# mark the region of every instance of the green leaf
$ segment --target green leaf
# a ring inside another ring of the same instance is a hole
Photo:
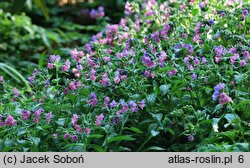
[[[13,68],[5,64],[1,63],[0,64],[0,69],[1,69],[6,73],[9,75],[18,82],[22,82],[25,87],[26,87],[26,91],[30,92],[32,91],[30,86],[29,85],[28,81],[17,71]]]
[[[249,152],[250,148],[249,150],[249,144],[247,143],[237,143],[234,148],[238,148],[240,150],[238,151],[245,152]]]
[[[85,145],[82,143],[72,143],[74,144],[69,144],[64,147],[61,147],[64,149],[70,147],[83,147]]]
[[[223,105],[219,104],[217,105],[216,106],[214,112],[214,113],[218,111],[223,108]]]
[[[112,143],[110,142],[121,141],[133,141],[136,139],[129,136],[116,136],[114,137],[113,137],[107,140],[107,144]]]
[[[193,9],[192,11],[192,15],[195,16],[198,14],[199,10],[200,9]]]
[[[62,118],[58,119],[58,121],[56,121],[57,124],[63,126],[65,123],[65,118]]]
[[[44,43],[47,47],[51,47],[51,45],[49,41],[47,36],[47,32],[43,29],[40,30],[40,31],[42,39]]]
[[[49,13],[47,8],[45,4],[45,1],[43,0],[34,0],[35,5],[41,9],[45,18],[47,19],[45,20],[49,20]]]
[[[235,108],[235,109],[239,109],[244,112],[245,112],[246,119],[249,115],[249,113],[248,113],[250,110],[250,99],[248,99],[244,100],[240,101],[240,102]]]
[[[154,113],[150,113],[153,118],[160,123],[162,119],[163,115],[164,114],[159,113],[155,114]]]
[[[103,137],[103,135],[99,134],[92,134],[94,135],[89,135],[88,137],[89,139],[94,138],[98,138],[98,139]]]
[[[39,67],[42,68],[44,64],[45,53],[41,53],[43,54],[40,54],[39,59]]]
[[[93,144],[90,144],[89,143],[88,148],[93,149],[97,152],[105,152],[105,150],[101,147],[97,145]]]
[[[229,123],[233,122],[234,120],[240,118],[235,114],[227,114],[223,117],[225,117]]]
[[[123,130],[128,130],[132,131],[136,133],[140,133],[138,134],[143,133],[141,130],[135,127],[129,127],[131,128],[125,127],[124,126]]]
[[[151,104],[154,104],[157,96],[155,93],[153,93],[151,94],[146,97],[147,101]]]
[[[175,135],[174,129],[173,131],[171,128],[165,128],[165,130],[169,132],[173,135]]]
[[[235,79],[235,80],[237,84],[242,82],[242,81],[246,80],[246,79],[248,75],[246,74],[237,74],[239,75],[234,75]]]
[[[150,147],[149,147],[143,151],[165,151],[166,149],[156,146],[152,146]]]
[[[160,89],[163,95],[166,95],[169,91],[170,86],[171,88],[171,84],[167,84],[169,85],[162,85],[161,84]]]
[[[12,139],[6,139],[4,143],[5,146],[9,147],[13,146],[14,142]]]
[[[117,150],[116,148],[114,151],[123,152],[131,152],[131,149],[127,147],[119,146]]]
[[[151,130],[151,134],[153,137],[157,136],[160,132],[159,131]]]
[[[40,138],[36,137],[30,137],[29,140],[33,142],[36,146],[40,143]]]

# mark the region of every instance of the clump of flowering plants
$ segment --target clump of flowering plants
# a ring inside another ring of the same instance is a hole
[[[47,68],[36,70],[28,79],[33,92],[27,92],[20,88],[16,88],[5,79],[0,78],[0,112],[0,151],[7,151],[245,151],[249,151],[250,93],[250,65],[250,47],[249,30],[250,24],[249,5],[230,1],[219,2],[215,1],[175,1],[163,2],[151,0],[145,1],[127,2],[125,6],[125,18],[121,19],[119,24],[107,25],[105,31],[101,32],[94,36],[90,42],[85,45],[83,50],[72,49],[65,61],[58,55],[50,55]]]

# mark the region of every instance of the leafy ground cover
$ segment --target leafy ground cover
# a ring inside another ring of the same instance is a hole
[[[123,13],[123,3],[113,0],[109,0],[104,3],[101,1],[95,1],[94,3],[80,2],[73,4],[66,4],[60,5],[60,1],[54,0],[1,0],[0,5],[0,62],[3,62],[15,68],[26,77],[33,69],[38,67],[38,63],[41,67],[47,59],[45,55],[53,52],[61,55],[61,57],[67,56],[71,48],[80,47],[90,40],[92,35],[95,34],[105,28],[106,21],[113,22],[117,22]],[[100,13],[99,8],[102,10]],[[28,63],[29,67],[26,66]]]
[[[86,43],[83,50],[73,48],[65,59],[56,54],[51,54],[46,68],[35,69],[28,79],[28,83],[20,79],[24,87],[18,87],[1,77],[0,82],[0,112],[0,151],[7,151],[249,151],[250,100],[249,65],[250,56],[249,52],[250,43],[249,36],[250,18],[248,13],[249,4],[241,4],[233,1],[219,2],[213,0],[204,2],[190,1],[181,2],[177,1],[162,2],[153,0],[126,2],[125,9],[125,17],[117,24],[108,24],[104,30],[93,36],[90,42]]]

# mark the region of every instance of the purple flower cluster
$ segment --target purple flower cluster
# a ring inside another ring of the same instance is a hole
[[[225,50],[223,46],[221,45],[219,46],[218,46],[214,49],[216,54],[215,61],[217,63],[221,61],[223,53],[224,55],[226,51]]]
[[[5,120],[4,125],[9,126],[15,126],[16,125],[16,121],[12,115],[9,115]]]
[[[65,63],[62,67],[62,71],[68,72],[70,67],[71,62],[68,60],[67,59]]]
[[[249,12],[248,13],[248,9],[244,9],[242,12],[242,17],[245,18],[246,18]]]
[[[75,60],[75,61],[80,63],[81,62],[84,55],[83,51],[79,51],[76,49],[74,49],[70,51],[71,58]]]
[[[168,70],[168,75],[171,77],[177,74],[177,70],[175,69],[173,70]]]
[[[36,77],[38,74],[38,70],[36,68],[33,72],[32,76],[28,77],[29,82],[30,81],[33,81]]]
[[[101,77],[102,77],[100,81],[99,81],[102,86],[110,86],[111,84],[109,77],[108,79],[108,74],[106,73],[102,74]]]
[[[33,120],[33,122],[37,123],[38,121],[39,123],[39,119],[40,117],[42,112],[43,114],[44,110],[45,109],[39,108],[38,110],[34,111],[34,116],[35,116]]]
[[[223,88],[224,90],[225,84],[224,83],[221,83],[217,84],[214,88],[214,94],[213,92],[212,98],[214,101],[217,100],[217,99],[220,94],[220,92]]]
[[[53,117],[53,113],[51,112],[46,114],[45,113],[46,119],[46,120],[49,124],[50,123]]]
[[[96,123],[95,121],[96,125],[96,126],[100,126],[101,125],[104,118],[103,112],[102,114],[101,114],[98,116],[96,116]]]
[[[4,120],[6,121],[2,121],[3,117],[4,116],[0,115],[0,127],[6,126],[10,126],[11,127],[16,125],[16,121],[12,115],[10,115]]]
[[[133,12],[133,8],[132,4],[131,4],[128,2],[126,2],[125,7],[125,15],[129,15]]]
[[[90,13],[90,17],[93,19],[96,19],[101,18],[105,16],[104,7],[100,6],[100,8],[99,6],[97,10],[93,9],[92,9]]]
[[[76,90],[77,89],[82,85],[80,81],[75,82],[77,81],[71,81],[69,85],[70,89],[72,90]]]
[[[31,112],[26,110],[22,110],[21,112],[21,116],[23,120],[28,120],[31,114]]]
[[[98,100],[95,94],[95,93],[91,92],[93,93],[90,93],[89,98],[90,96],[90,100],[85,101],[90,105],[93,106],[96,106],[98,104]]]
[[[153,59],[153,57],[149,54],[147,53],[146,52],[142,58],[142,61],[143,65],[149,68],[155,68],[156,67],[156,63]]]
[[[48,65],[47,64],[48,69],[53,69],[56,62],[57,64],[61,59],[62,58],[58,55],[50,55],[50,57]]]
[[[78,120],[78,118],[79,118],[77,114],[73,114],[73,116],[71,120],[71,122],[74,126]]]

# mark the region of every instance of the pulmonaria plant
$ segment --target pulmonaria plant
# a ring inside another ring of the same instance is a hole
[[[249,34],[250,21],[248,12],[249,4],[242,4],[232,1],[225,6],[223,2],[205,1],[200,2],[186,0],[182,2],[174,1],[141,0],[125,2],[125,17],[116,24],[106,24],[102,31],[93,36],[90,41],[80,48],[73,49],[60,55],[51,54],[48,58],[48,63],[46,67],[35,70],[27,79],[33,91],[29,92],[16,84],[11,84],[5,76],[0,78],[0,150],[35,151],[153,151],[159,150],[172,151],[190,151],[209,150],[214,145],[218,151],[218,144],[222,144],[221,149],[226,148],[232,150],[239,146],[246,146],[248,128],[245,123],[249,120],[249,95],[250,91],[249,80],[250,43]],[[92,18],[97,19],[104,16],[104,9],[101,7],[90,12]],[[13,147],[8,146],[10,140]]]

